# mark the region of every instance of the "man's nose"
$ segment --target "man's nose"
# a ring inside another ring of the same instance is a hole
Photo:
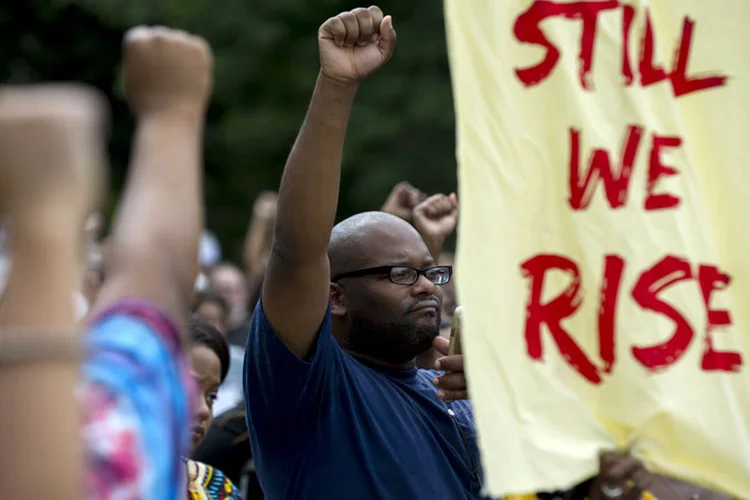
[[[434,295],[438,296],[439,291],[439,287],[436,285],[425,276],[420,274],[416,282],[412,287],[414,295]]]

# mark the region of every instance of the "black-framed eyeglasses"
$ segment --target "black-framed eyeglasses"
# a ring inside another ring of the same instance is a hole
[[[331,281],[335,283],[342,279],[375,275],[388,275],[389,280],[395,284],[409,286],[414,285],[418,280],[420,276],[424,276],[431,282],[436,285],[444,285],[450,282],[452,274],[452,266],[435,266],[424,269],[420,269],[408,266],[402,266],[381,266],[362,269],[341,273],[334,276]]]

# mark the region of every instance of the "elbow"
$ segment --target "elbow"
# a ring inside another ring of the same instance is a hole
[[[297,245],[290,245],[278,240],[276,237],[273,242],[269,256],[269,264],[272,263],[286,264],[288,265],[300,260],[300,250],[294,247]]]
[[[310,272],[319,278],[327,280],[330,272],[327,253],[323,252],[319,254],[311,252],[308,247],[307,251],[299,252],[295,250],[291,251],[280,245],[275,244],[271,250],[266,271],[266,280],[280,280],[290,282],[296,281],[301,277],[310,276]]]
[[[288,266],[306,265],[312,262],[318,262],[323,258],[327,259],[328,243],[329,235],[327,234],[324,239],[318,236],[315,231],[288,231],[281,227],[277,224],[272,244],[270,248],[269,259],[281,262]]]
[[[275,268],[280,266],[289,269],[308,267],[311,263],[319,261],[322,256],[312,250],[309,245],[299,244],[286,244],[282,241],[275,240],[269,255],[269,265],[273,264]],[[327,258],[325,251],[324,254]]]

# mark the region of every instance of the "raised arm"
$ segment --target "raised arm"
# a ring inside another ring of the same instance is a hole
[[[11,267],[0,310],[0,393],[3,403],[0,431],[0,498],[52,498],[70,500],[83,498],[81,478],[84,466],[79,420],[80,408],[73,396],[80,377],[79,348],[80,328],[75,322],[72,293],[78,284],[84,220],[96,200],[102,198],[100,182],[104,175],[106,114],[103,98],[90,89],[76,85],[0,87],[0,213],[12,226],[9,244]]]
[[[259,195],[254,202],[250,221],[243,245],[243,265],[249,281],[254,281],[263,276],[272,244],[278,197],[275,192],[264,192]]]
[[[264,311],[279,337],[298,357],[303,358],[309,353],[327,308],[330,281],[327,248],[336,212],[343,144],[350,111],[360,80],[368,76],[391,58],[396,38],[390,16],[385,17],[378,7],[356,9],[329,19],[319,29],[318,38],[321,67],[306,118],[286,164],[280,187],[273,248],[269,259],[262,295]]]
[[[455,193],[449,195],[437,194],[430,197],[415,207],[413,214],[413,222],[426,244],[435,262],[439,262],[441,253],[446,239],[452,234],[456,227],[458,219],[458,203]]]

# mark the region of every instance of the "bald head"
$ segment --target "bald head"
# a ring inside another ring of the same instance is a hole
[[[411,284],[401,284],[394,282],[388,272],[383,270],[342,278],[331,290],[332,320],[339,339],[348,351],[391,364],[409,363],[418,355],[428,350],[439,331],[440,316],[439,311],[424,309],[420,311],[415,309],[420,304],[440,302],[442,298],[441,288],[424,275]],[[383,267],[389,268],[401,266],[422,269],[432,267],[434,263],[429,251],[419,232],[403,219],[381,212],[369,212],[356,215],[341,222],[332,231],[328,252],[332,278],[345,273]]]
[[[331,275],[366,267],[407,262],[417,253],[429,255],[427,248],[418,231],[403,219],[384,212],[373,211],[357,214],[342,221],[333,228],[328,249],[328,254],[331,265]]]

